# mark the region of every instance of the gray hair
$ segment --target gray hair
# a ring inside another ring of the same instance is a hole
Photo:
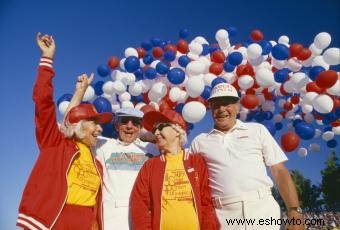
[[[61,125],[60,130],[65,136],[65,137],[70,138],[74,138],[74,137],[78,139],[82,139],[86,136],[85,135],[83,131],[83,128],[84,120],[82,120],[76,123],[72,124],[64,121]]]
[[[180,125],[171,123],[171,127],[175,130],[180,134],[180,144],[182,148],[187,142],[187,134]]]

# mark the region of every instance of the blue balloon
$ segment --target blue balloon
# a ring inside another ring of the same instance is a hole
[[[249,112],[248,112],[247,116],[246,121],[248,121],[248,122],[254,119],[255,113],[257,111],[251,111]]]
[[[158,73],[162,75],[166,74],[169,70],[169,66],[163,62],[161,61],[157,63],[156,68],[157,73]]]
[[[274,136],[276,132],[276,127],[274,123],[269,121],[266,121],[266,120],[261,123],[265,126],[272,136]]]
[[[315,129],[313,125],[305,122],[301,122],[297,124],[296,124],[295,128],[295,132],[301,139],[308,140],[313,138],[315,134]]]
[[[150,54],[146,54],[143,58],[143,63],[145,63],[147,65],[152,63],[154,59],[152,55]]]
[[[104,82],[102,81],[97,81],[94,85],[93,87],[95,91],[95,93],[98,97],[99,96],[103,94],[102,86],[103,87]]]
[[[110,68],[105,64],[101,64],[103,65],[98,66],[97,70],[98,74],[102,77],[105,77],[110,74]]]
[[[60,103],[64,101],[71,101],[71,100],[73,96],[74,95],[70,94],[66,93],[68,94],[63,94],[57,101],[57,105],[58,107]]]
[[[184,55],[183,55],[179,57],[178,62],[180,66],[185,68],[191,60],[190,59],[188,56]]]
[[[211,85],[212,89],[215,85],[222,83],[227,83],[227,82],[224,78],[220,77],[215,78],[212,82]]]
[[[189,30],[186,28],[184,28],[180,30],[179,33],[179,37],[182,39],[184,39],[188,37],[189,35]]]
[[[203,49],[201,55],[203,55],[204,56],[209,54],[209,45],[207,44],[202,44]]]
[[[237,33],[237,28],[235,27],[230,27],[228,28],[227,29],[227,30],[229,37],[232,37],[236,35]]]
[[[138,57],[132,56],[128,56],[130,57],[127,57],[124,63],[124,66],[127,72],[132,73],[136,71],[140,66],[140,63]]]
[[[111,104],[109,100],[103,97],[97,97],[93,102],[93,104],[98,112],[98,113],[107,112],[111,112],[112,114],[112,108]]]
[[[179,68],[174,68],[170,70],[169,70],[167,74],[167,77],[170,83],[171,82],[173,84],[178,85],[176,84],[181,84],[185,79],[185,74],[183,70]]]
[[[332,129],[332,127],[331,126],[327,126],[325,127],[324,127],[323,131],[326,132],[327,131],[331,131]]]
[[[175,53],[171,50],[169,50],[165,52],[163,56],[165,60],[169,62],[174,61],[176,57]]]
[[[273,113],[270,111],[266,111],[265,114],[266,115],[265,118],[267,120],[271,120],[273,117]]]
[[[146,78],[149,79],[155,79],[157,77],[157,73],[156,69],[155,69],[151,67],[149,67],[145,72],[145,74],[144,72]]]
[[[263,122],[265,120],[266,116],[266,114],[265,113],[260,111],[256,111],[255,114],[254,119],[258,122]]]
[[[259,42],[260,47],[261,45],[262,51],[262,55],[266,55],[269,54],[272,49],[272,45],[269,41],[263,40]]]
[[[175,110],[177,113],[181,114],[184,106],[184,103],[180,103],[176,105]]]
[[[162,46],[161,45],[162,42],[160,38],[155,37],[151,39],[151,42],[154,47],[158,46]]]
[[[219,50],[219,47],[212,45],[210,45],[209,48],[209,53],[211,54],[216,51]]]
[[[310,69],[309,74],[309,78],[313,81],[315,81],[317,76],[322,72],[326,70],[321,66],[314,66]]]
[[[135,96],[131,96],[131,102],[136,103],[143,102],[144,100],[143,95],[139,94],[141,95]]]
[[[329,119],[325,118],[323,118],[322,123],[325,125],[329,125],[331,122]]]
[[[134,73],[135,77],[136,77],[136,81],[143,80],[144,78],[144,72],[142,68],[138,68]]]
[[[337,145],[338,144],[336,140],[334,139],[327,141],[327,146],[330,148],[335,148]]]
[[[288,78],[289,75],[288,75],[290,71],[288,70],[290,69],[284,68],[282,69],[281,69],[275,72],[274,74],[274,78],[276,82],[281,83],[285,82]]]
[[[293,127],[297,127],[295,126],[301,122],[303,121],[300,119],[295,119],[293,122]]]
[[[340,118],[340,107],[339,107],[335,109],[335,114],[338,119]]]
[[[203,92],[202,91],[201,95],[206,101],[210,96],[211,92],[211,87],[209,86],[205,86]]]
[[[280,122],[276,123],[275,122],[275,126],[276,130],[281,130],[283,128],[283,124]]]
[[[147,40],[147,41],[142,42],[141,47],[147,51],[151,50],[153,46],[151,41]]]
[[[223,65],[224,70],[227,72],[233,72],[235,68],[236,67],[228,62],[225,62]]]
[[[236,51],[237,52],[231,52],[233,53],[229,54],[228,59],[228,61],[231,65],[236,66],[240,64],[241,64],[241,63],[243,59],[243,57],[241,53]]]
[[[101,126],[103,130],[102,134],[101,135],[105,137],[112,138],[118,138],[118,133],[114,126],[114,122],[113,120],[109,123],[105,124],[101,125]]]
[[[282,44],[277,44],[273,47],[271,52],[273,57],[278,60],[284,60],[288,58],[290,54],[289,48],[286,46]]]

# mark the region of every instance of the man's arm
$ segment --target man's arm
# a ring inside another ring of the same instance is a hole
[[[299,201],[295,186],[293,181],[287,169],[282,162],[269,167],[273,176],[275,182],[278,188],[280,194],[287,208],[288,209],[292,207],[299,207]],[[299,213],[296,211],[288,211],[288,218],[291,219],[293,218],[301,220],[301,224],[303,224],[303,215]],[[291,225],[287,227],[289,228],[287,229],[305,229],[303,225]]]

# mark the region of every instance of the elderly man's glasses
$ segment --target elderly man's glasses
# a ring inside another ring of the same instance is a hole
[[[162,131],[163,129],[163,128],[167,127],[171,127],[171,123],[159,123],[153,128],[152,132],[154,135],[157,130]]]
[[[130,120],[134,126],[139,126],[141,123],[141,119],[134,117],[130,117],[126,116],[124,117],[120,117],[119,119],[119,123],[123,125],[129,124],[128,123]]]

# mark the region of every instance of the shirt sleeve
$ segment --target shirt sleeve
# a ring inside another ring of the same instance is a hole
[[[195,154],[195,153],[199,152],[197,137],[195,138],[194,139],[191,144],[188,151],[191,153]]]
[[[288,159],[286,155],[276,141],[269,132],[265,126],[261,125],[260,126],[260,134],[262,145],[262,151],[265,162],[267,166],[271,166],[279,163],[287,161]]]

